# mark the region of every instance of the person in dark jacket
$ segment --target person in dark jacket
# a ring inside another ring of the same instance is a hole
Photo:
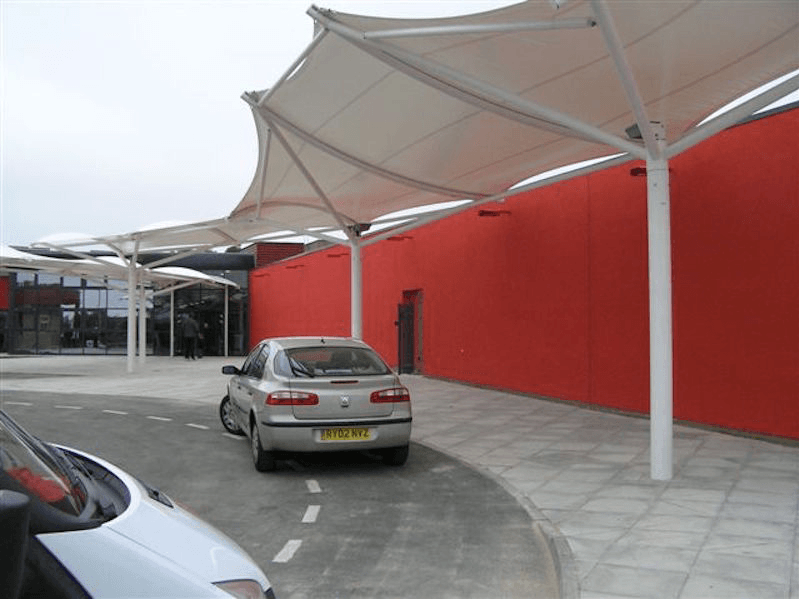
[[[195,352],[198,333],[199,329],[197,321],[188,313],[183,320],[182,329],[184,340],[184,352],[186,360],[190,359],[195,360],[196,356]]]

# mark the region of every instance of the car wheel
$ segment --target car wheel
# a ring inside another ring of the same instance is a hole
[[[236,435],[244,435],[244,431],[237,424],[233,416],[233,407],[228,394],[222,400],[219,406],[219,415],[222,423],[227,432]]]
[[[262,447],[256,423],[251,424],[251,448],[255,469],[261,472],[271,471],[275,469],[275,460],[274,453],[270,451],[265,451]]]
[[[406,463],[409,453],[409,445],[405,445],[403,446],[391,448],[381,451],[382,460],[384,464],[394,466],[400,466]]]

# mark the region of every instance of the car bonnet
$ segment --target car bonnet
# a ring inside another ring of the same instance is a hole
[[[233,540],[171,499],[169,504],[151,498],[146,489],[138,480],[112,464],[82,452],[70,450],[100,464],[119,477],[130,491],[131,499],[129,506],[120,515],[100,526],[104,534],[121,536],[141,548],[142,557],[147,556],[156,563],[167,562],[196,580],[214,583],[239,579],[250,579],[258,582],[265,591],[271,585],[261,569]]]

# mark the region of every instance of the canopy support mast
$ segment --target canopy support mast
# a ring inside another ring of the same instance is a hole
[[[138,284],[139,311],[138,318],[138,362],[141,367],[145,364],[146,354],[146,291],[144,281],[139,281]]]
[[[351,337],[358,339],[363,339],[363,290],[361,245],[357,239],[353,239],[350,244],[351,258]]]
[[[138,238],[135,242],[133,252],[130,257],[128,267],[128,304],[127,327],[127,345],[126,349],[127,363],[127,372],[131,374],[134,370],[134,360],[136,341],[136,302],[137,268],[139,242]]]
[[[651,478],[655,480],[671,480],[673,475],[673,372],[671,254],[669,172],[667,158],[647,160],[647,202],[650,340],[650,427],[651,449]],[[657,139],[663,137],[663,128],[656,132]]]
[[[615,64],[621,84],[627,96],[646,150],[647,186],[650,364],[650,448],[651,478],[655,480],[671,480],[673,475],[673,373],[671,259],[669,175],[668,160],[665,156],[666,139],[664,123],[650,122],[633,74],[625,54],[625,48],[618,34],[605,0],[592,0],[593,9],[611,57]]]

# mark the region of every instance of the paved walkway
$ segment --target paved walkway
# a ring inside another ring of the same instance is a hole
[[[416,376],[402,376],[412,393],[415,418],[413,440],[447,453],[495,478],[517,497],[548,534],[559,565],[564,597],[655,597],[798,598],[798,448],[676,425],[675,430],[675,473],[672,482],[655,482],[649,478],[649,421],[559,403]],[[9,357],[0,359],[0,387],[56,393],[93,393],[153,397],[206,402],[215,406],[225,389],[220,365],[242,359],[209,358],[189,362],[181,358],[149,358],[137,373],[127,374],[125,357]]]

